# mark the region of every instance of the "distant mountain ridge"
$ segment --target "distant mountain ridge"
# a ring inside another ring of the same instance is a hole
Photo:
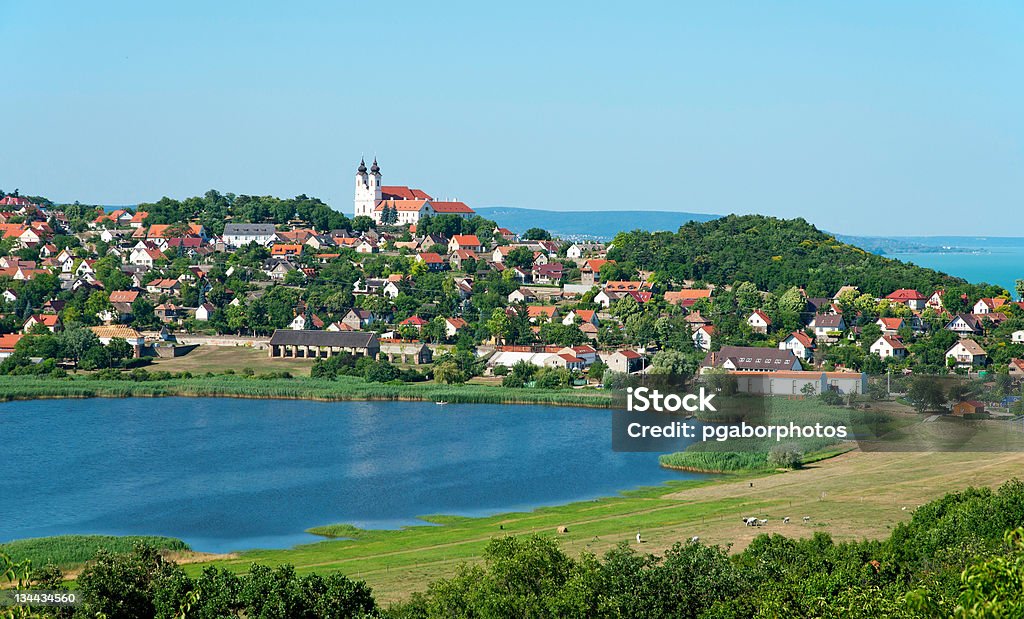
[[[681,226],[690,221],[704,222],[719,219],[723,215],[683,212],[638,210],[588,211],[557,211],[511,207],[480,207],[475,210],[482,216],[497,221],[499,225],[520,233],[531,227],[543,228],[557,236],[569,239],[611,240],[619,232],[637,230],[675,232]],[[897,255],[903,253],[987,253],[990,247],[1024,247],[1024,238],[1013,237],[929,236],[866,236],[832,233],[838,240],[880,255]]]
[[[596,211],[556,211],[507,207],[477,207],[476,211],[481,216],[495,221],[500,225],[518,233],[534,227],[542,228],[557,236],[565,238],[609,240],[622,231],[637,229],[652,231],[675,231],[682,225],[690,221],[704,222],[719,218],[720,215],[683,212],[631,210]]]

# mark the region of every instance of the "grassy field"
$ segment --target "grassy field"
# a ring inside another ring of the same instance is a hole
[[[197,375],[209,372],[220,374],[229,369],[240,373],[244,368],[251,368],[257,373],[280,371],[289,371],[294,376],[309,376],[313,363],[313,359],[269,359],[267,352],[243,346],[233,347],[224,347],[203,345],[184,356],[173,358],[154,358],[152,364],[147,369],[154,371],[182,372],[187,371]]]
[[[395,601],[425,588],[429,582],[451,574],[460,563],[477,561],[485,545],[492,537],[510,534],[539,533],[557,537],[568,552],[603,552],[624,541],[634,544],[638,529],[643,536],[642,551],[656,553],[694,535],[711,544],[732,544],[734,549],[744,548],[756,534],[777,533],[803,538],[821,530],[839,539],[881,538],[888,535],[895,523],[908,519],[916,506],[971,485],[996,486],[1024,469],[1024,453],[866,453],[855,451],[788,473],[749,475],[705,482],[680,482],[656,488],[645,488],[616,497],[483,518],[427,517],[435,526],[426,525],[394,531],[365,531],[346,526],[319,530],[352,539],[327,541],[286,550],[244,552],[237,558],[213,563],[242,573],[254,562],[269,564],[293,563],[301,573],[336,570],[369,583],[380,601]],[[764,528],[745,527],[740,519],[749,516],[770,519]],[[192,564],[185,569],[197,574],[205,564]],[[568,526],[568,534],[556,534],[558,526]],[[793,522],[784,525],[781,518],[789,516]]]

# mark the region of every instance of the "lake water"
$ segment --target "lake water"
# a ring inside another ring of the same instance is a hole
[[[613,453],[610,447],[610,411],[541,406],[461,405],[438,406],[432,403],[327,403],[273,400],[165,398],[26,401],[0,404],[0,443],[4,450],[4,469],[0,476],[0,541],[63,534],[154,534],[182,538],[198,551],[218,552],[256,548],[278,548],[323,539],[302,532],[312,526],[346,522],[365,528],[391,528],[420,523],[418,516],[434,514],[477,516],[614,495],[620,490],[701,476],[660,469],[655,453]]]
[[[1015,280],[1024,278],[1024,246],[993,246],[984,253],[911,253],[891,254],[890,257],[948,273],[965,279],[973,283],[985,282],[1002,286],[1016,297]]]

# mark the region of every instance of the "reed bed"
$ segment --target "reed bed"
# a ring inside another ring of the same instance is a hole
[[[210,377],[196,377],[141,381],[105,379],[95,380],[84,377],[58,378],[27,376],[0,376],[0,401],[54,398],[129,397],[235,397],[265,399],[303,399],[333,401],[352,400],[409,400],[488,404],[540,404],[593,407],[608,407],[612,403],[609,395],[598,393],[581,393],[569,390],[515,389],[484,385],[441,385],[434,383],[370,383],[355,377],[340,377],[334,380],[311,378],[267,378],[221,375]]]
[[[117,553],[130,551],[136,544],[143,543],[162,550],[179,551],[189,551],[189,546],[184,542],[175,538],[152,536],[133,536],[65,535],[42,538],[31,538],[14,541],[0,545],[0,552],[7,555],[16,561],[31,560],[33,566],[40,567],[51,564],[60,567],[67,567],[81,564],[92,559],[98,550],[103,549]]]

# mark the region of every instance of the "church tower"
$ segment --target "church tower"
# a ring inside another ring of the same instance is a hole
[[[380,169],[375,159],[368,175],[365,161],[361,160],[355,179],[354,208],[354,216],[366,215],[372,218],[376,205],[382,198],[380,180]]]

